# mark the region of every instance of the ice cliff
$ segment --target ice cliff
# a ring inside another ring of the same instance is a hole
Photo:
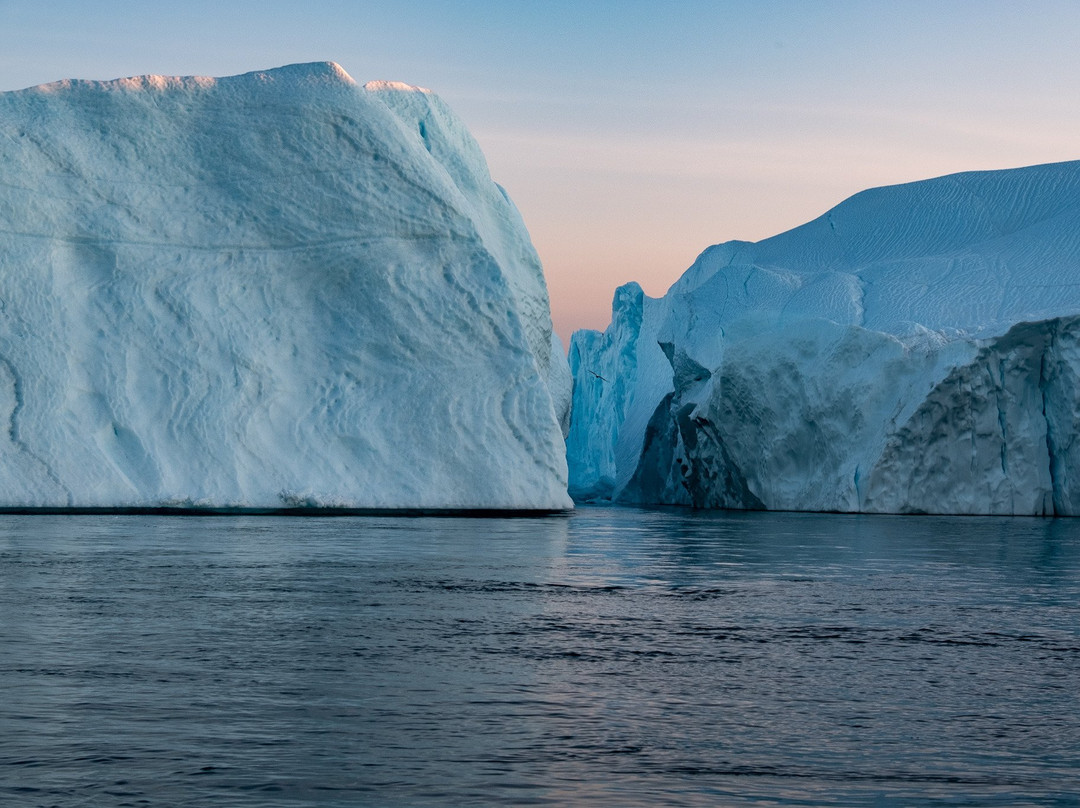
[[[479,147],[443,102],[418,87],[382,82],[359,86],[336,64],[320,62],[219,79],[146,76],[109,82],[65,81],[0,96],[0,507],[284,507],[557,509],[569,506],[558,402],[567,406],[569,379],[553,337],[541,266],[514,205],[491,179]]]
[[[661,300],[647,297],[635,283],[618,289],[608,330],[574,334],[569,354],[575,384],[568,448],[571,494],[580,499],[613,499],[628,503],[820,511],[991,514],[1080,514],[1080,161],[1000,171],[966,173],[859,193],[811,223],[758,243],[731,242],[708,248]]]

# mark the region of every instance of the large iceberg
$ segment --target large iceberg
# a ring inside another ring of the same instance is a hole
[[[318,62],[221,79],[147,76],[108,82],[64,81],[0,96],[0,508],[208,507],[213,508],[561,509],[569,506],[561,419],[570,381],[553,335],[541,266],[517,210],[490,177],[479,147],[443,102],[423,89],[383,81],[358,86],[338,65]]]
[[[1080,513],[1080,161],[1000,171],[966,173],[859,193],[812,222],[758,243],[730,242],[708,248],[662,299],[651,299],[634,283],[616,291],[611,325],[604,333],[580,331],[571,339],[570,360],[575,384],[568,448],[571,493],[578,499],[612,499],[627,503],[849,512],[1066,515]]]

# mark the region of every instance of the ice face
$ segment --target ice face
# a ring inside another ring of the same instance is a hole
[[[67,81],[0,95],[0,441],[0,507],[96,507],[182,505],[221,507],[341,506],[363,508],[561,508],[569,505],[562,437],[548,382],[553,373],[547,294],[539,262],[517,211],[489,175],[480,149],[437,95],[385,81],[362,88],[335,64],[298,65],[221,79],[145,77],[108,82]]]
[[[1072,439],[1080,422],[1080,362],[1075,315],[1080,314],[1080,162],[1001,171],[963,174],[859,193],[815,221],[757,244],[732,242],[709,248],[661,300],[617,292],[612,324],[605,333],[579,332],[571,342],[576,395],[568,447],[571,493],[582,499],[611,497],[622,502],[825,511],[1076,514],[1078,466]]]

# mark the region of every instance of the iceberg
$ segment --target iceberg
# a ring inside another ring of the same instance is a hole
[[[0,508],[149,508],[562,509],[570,507],[562,430],[571,382],[557,340],[553,342],[547,292],[540,263],[520,216],[504,191],[492,181],[478,145],[446,105],[427,90],[387,81],[358,85],[337,64],[316,62],[224,78],[143,76],[107,82],[66,80],[0,96]]]
[[[996,171],[972,172],[861,192],[803,226],[757,243],[729,242],[708,248],[661,299],[650,298],[633,282],[616,291],[611,324],[605,332],[579,331],[571,340],[570,361],[575,384],[568,447],[570,493],[577,499],[701,507],[840,512],[1069,515],[1080,514],[1080,161]]]

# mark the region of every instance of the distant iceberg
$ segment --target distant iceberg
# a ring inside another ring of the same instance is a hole
[[[862,192],[806,225],[758,243],[731,242],[708,248],[662,299],[649,299],[635,283],[616,291],[611,325],[604,333],[580,331],[571,339],[570,360],[575,384],[568,448],[571,493],[578,499],[708,507],[850,512],[1068,515],[1080,514],[1080,161],[1000,171],[967,173]]]
[[[515,206],[491,179],[479,147],[444,103],[425,90],[385,81],[359,86],[336,64],[298,65],[222,79],[145,76],[108,82],[62,81],[0,96],[0,508],[122,507],[456,509],[561,509],[570,506],[562,432],[570,380],[552,335],[547,292],[539,261]]]

